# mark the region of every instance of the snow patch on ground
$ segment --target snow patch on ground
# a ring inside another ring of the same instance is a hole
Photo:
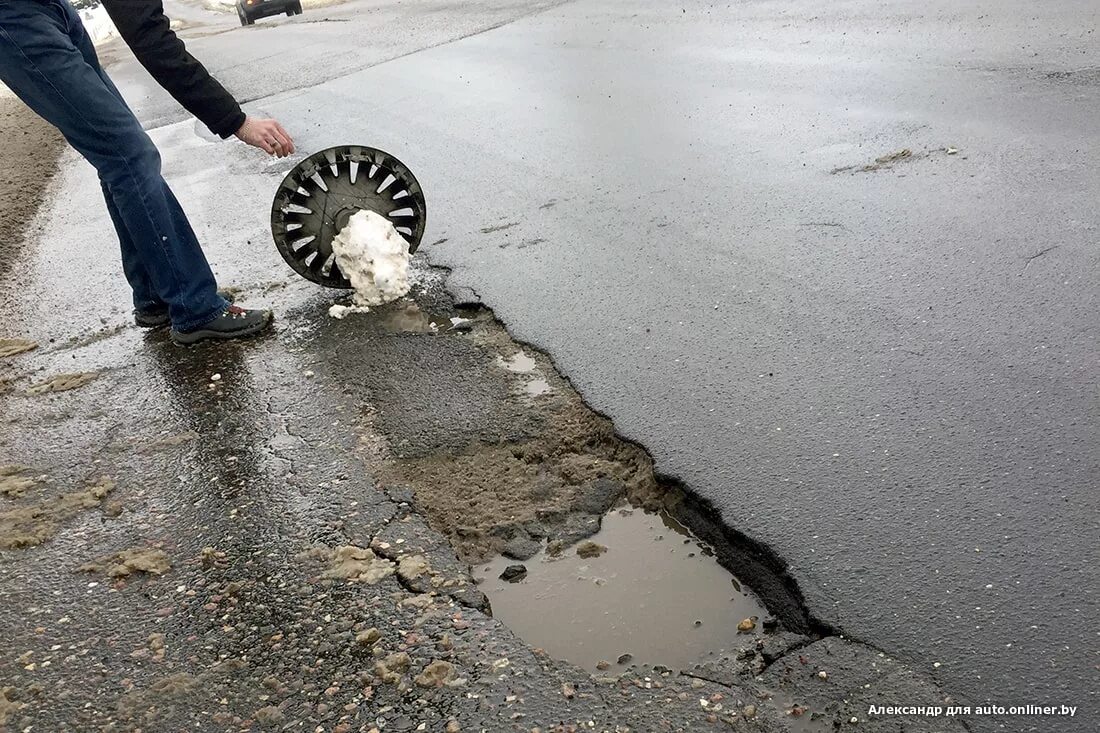
[[[334,305],[328,313],[335,318],[342,318],[351,313],[364,312],[370,307],[390,302],[406,295],[411,287],[409,272],[409,245],[388,219],[372,211],[361,210],[351,216],[347,224],[335,237],[332,244],[336,264],[355,290],[351,306]]]
[[[202,0],[204,6],[208,9],[223,12],[236,12],[236,0]],[[346,0],[302,0],[303,9],[318,8],[341,4]]]
[[[80,11],[80,16],[86,31],[94,44],[99,45],[117,37],[118,33],[116,28],[104,8],[100,6],[93,9]]]

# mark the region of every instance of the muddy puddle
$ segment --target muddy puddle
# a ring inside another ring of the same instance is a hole
[[[521,350],[506,358],[502,356],[496,356],[496,365],[512,373],[523,378],[522,393],[529,397],[537,397],[551,393],[553,389],[549,381],[541,376],[538,362],[531,356]]]
[[[555,557],[545,550],[522,564],[527,574],[514,583],[499,578],[509,567],[516,574],[518,562],[501,556],[474,569],[496,617],[533,646],[542,648],[552,657],[567,660],[596,674],[616,674],[635,664],[656,665],[682,670],[737,646],[760,633],[767,613],[758,599],[717,562],[710,549],[670,516],[623,506],[604,516],[601,530],[587,542],[567,548]],[[747,633],[738,631],[738,626],[751,617],[756,627]]]
[[[423,309],[419,304],[410,299],[403,299],[381,306],[372,307],[367,314],[360,314],[361,318],[370,319],[371,324],[389,333],[428,333],[461,332],[470,329],[471,320],[457,315],[433,313]]]

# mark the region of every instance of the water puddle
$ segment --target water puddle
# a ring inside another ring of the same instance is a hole
[[[519,564],[502,556],[474,570],[484,593],[489,597],[494,615],[531,645],[600,675],[621,672],[634,664],[660,665],[681,670],[739,645],[762,631],[760,623],[768,614],[758,599],[717,562],[710,549],[670,516],[626,508],[608,513],[598,534],[554,558],[543,552],[522,564],[527,574],[515,583],[500,579],[502,572]],[[739,633],[738,625],[755,616],[755,629]]]
[[[538,367],[535,359],[523,352],[524,351],[520,351],[508,358],[497,357],[498,364],[509,371],[520,374],[525,374],[533,371]]]
[[[385,330],[392,333],[443,333],[449,331],[467,331],[472,323],[471,319],[435,314],[424,311],[415,301],[406,300],[371,308],[365,317],[373,319]]]
[[[530,381],[525,384],[525,391],[528,396],[536,397],[553,391],[551,387],[546,379],[538,378]]]

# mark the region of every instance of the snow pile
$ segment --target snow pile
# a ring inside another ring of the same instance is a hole
[[[226,12],[236,12],[236,0],[203,0],[203,6],[210,10]],[[302,0],[303,9],[317,8],[340,4],[346,0]]]
[[[352,312],[365,312],[369,306],[377,306],[405,296],[410,291],[409,266],[410,256],[407,242],[388,219],[372,211],[361,210],[351,216],[347,224],[335,237],[332,244],[336,264],[354,288],[353,307],[334,305],[329,312],[334,318],[342,318]]]

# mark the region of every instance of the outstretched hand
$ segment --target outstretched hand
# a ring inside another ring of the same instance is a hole
[[[267,153],[281,158],[293,154],[295,150],[293,140],[276,119],[257,119],[249,116],[235,134],[237,138],[247,144],[260,149]]]

